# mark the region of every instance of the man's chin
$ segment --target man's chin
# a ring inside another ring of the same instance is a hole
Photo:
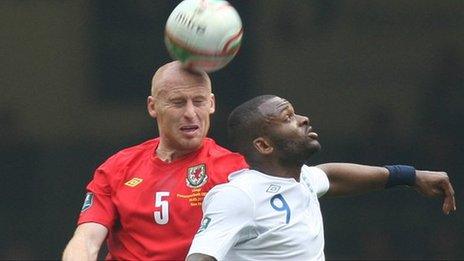
[[[309,144],[309,148],[312,153],[312,154],[317,152],[321,150],[321,145],[318,140],[312,140]]]
[[[203,142],[204,138],[202,137],[193,137],[195,138],[183,139],[181,145],[183,150],[193,151],[199,149],[203,144]]]

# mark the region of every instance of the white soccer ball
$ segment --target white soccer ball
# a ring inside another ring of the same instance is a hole
[[[240,48],[243,31],[240,17],[236,10],[226,1],[222,0],[184,0],[176,6],[168,18],[165,29],[165,43],[168,50],[173,59],[179,60],[187,68],[192,69],[197,71],[202,70],[208,72],[216,71],[222,68],[234,58]]]

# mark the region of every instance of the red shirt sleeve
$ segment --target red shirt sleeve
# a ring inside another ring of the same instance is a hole
[[[108,168],[108,161],[95,171],[93,179],[87,186],[87,193],[85,201],[78,220],[78,225],[83,223],[94,222],[104,225],[110,230],[113,225],[117,217],[117,212],[112,200],[112,189],[110,179],[109,181],[110,168]]]
[[[228,181],[228,177],[230,174],[239,170],[250,168],[249,167],[243,156],[237,153],[231,153],[218,158],[215,163],[217,174],[220,177],[225,181],[222,182],[226,182]]]

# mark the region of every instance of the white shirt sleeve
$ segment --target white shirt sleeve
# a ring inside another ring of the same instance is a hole
[[[330,185],[329,179],[328,178],[326,174],[322,169],[315,167],[310,167],[306,165],[303,165],[301,173],[301,180],[305,182],[317,195],[318,198],[322,197],[328,190]]]
[[[228,184],[223,184],[215,187],[208,192],[203,202],[203,218],[200,228],[195,236],[187,256],[194,253],[199,253],[211,256],[219,260],[223,260],[229,250],[241,239],[248,234],[247,229],[249,229],[253,221],[254,203],[250,197],[242,190]]]

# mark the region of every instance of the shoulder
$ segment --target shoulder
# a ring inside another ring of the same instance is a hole
[[[142,152],[142,153],[148,151],[154,151],[154,147],[159,143],[159,139],[151,139],[142,143],[122,149],[113,156],[115,156],[122,159],[129,158],[131,158],[137,155]]]
[[[321,169],[317,167],[304,165],[302,166],[300,180],[302,180],[304,184],[305,184],[320,197],[325,194],[328,190],[330,185],[328,178],[325,172]]]
[[[102,164],[98,168],[98,170],[112,172],[118,169],[123,168],[131,163],[135,160],[139,159],[145,155],[150,155],[157,143],[159,142],[158,139],[151,139],[137,145],[125,148],[119,151],[111,156]]]
[[[242,155],[238,153],[233,152],[219,145],[213,140],[209,138],[206,138],[204,143],[206,154],[209,159],[213,164],[221,169],[228,174],[236,171],[241,169],[248,168],[246,161]]]
[[[229,182],[217,185],[212,189],[213,193],[220,191],[228,191],[228,193],[243,194],[247,195],[248,197],[253,198],[252,193],[253,188],[260,182],[260,178],[256,175],[254,170],[242,169],[237,171],[230,174],[228,178]]]
[[[247,189],[235,183],[225,183],[223,184],[217,185],[210,190],[207,194],[204,200],[206,208],[214,206],[221,206],[221,208],[230,209],[236,212],[248,212],[254,208],[255,204],[253,198]]]
[[[326,173],[320,168],[313,166],[309,166],[304,164],[302,167],[301,172],[302,175],[317,175],[315,176],[325,175],[326,177]]]
[[[255,198],[256,192],[261,190],[264,185],[264,187],[270,182],[269,177],[255,170],[247,169],[243,169],[238,171],[234,172],[229,175],[229,182],[223,185],[225,186],[232,187],[239,191],[247,195],[251,198]]]
[[[246,188],[244,187],[252,186],[252,183],[257,183],[262,178],[259,172],[254,170],[248,169],[242,169],[231,174],[229,177],[230,182],[228,184],[234,185],[236,186]]]
[[[205,150],[207,150],[209,156],[214,157],[228,156],[229,155],[238,154],[232,152],[226,148],[222,146],[217,144],[214,139],[208,138],[206,138],[205,137],[203,147],[204,145]]]

